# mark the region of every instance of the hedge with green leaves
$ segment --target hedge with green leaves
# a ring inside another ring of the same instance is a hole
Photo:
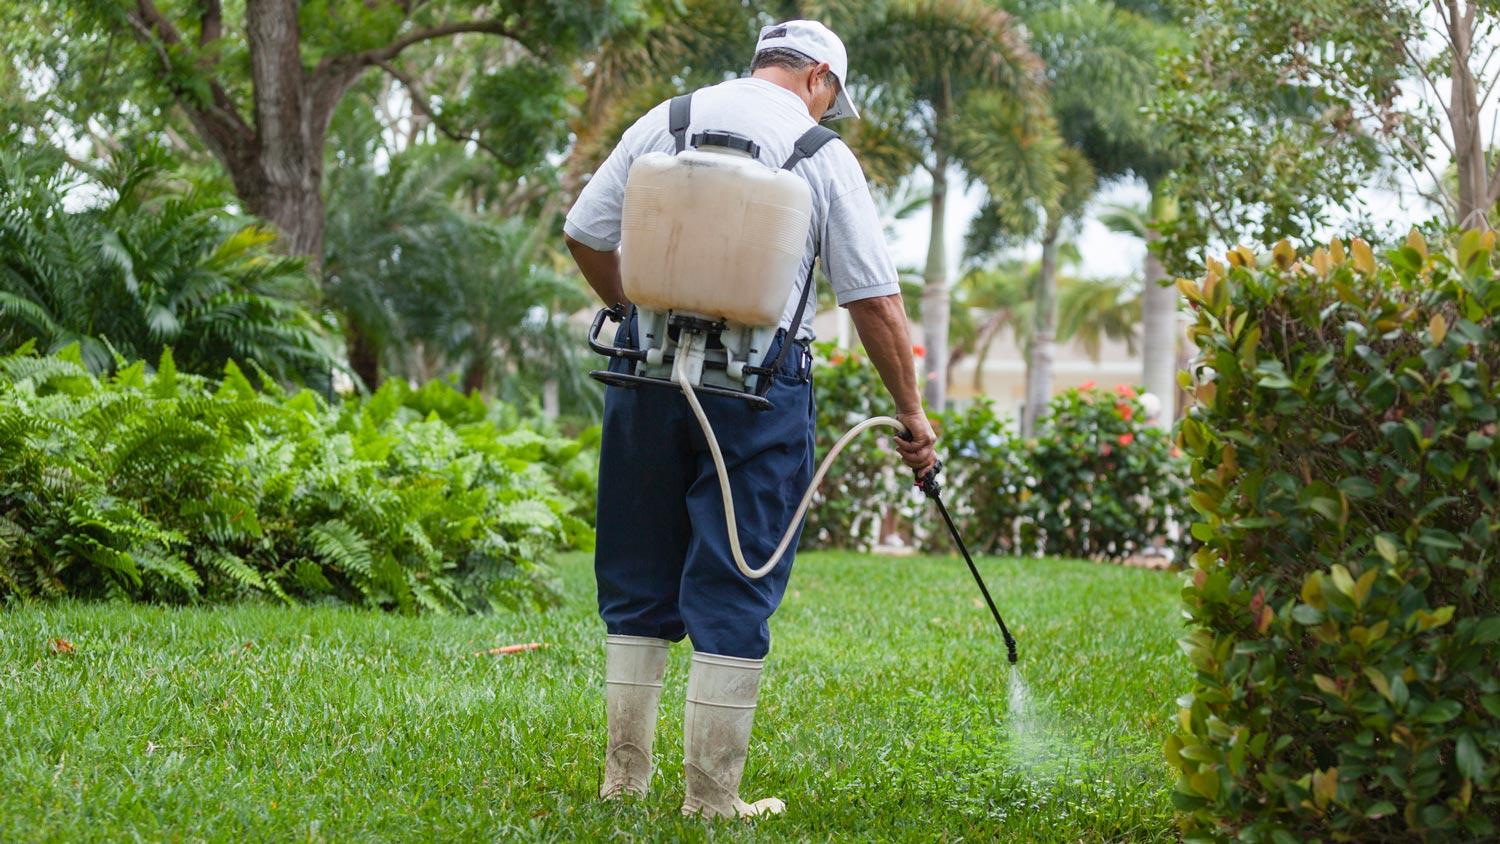
[[[1022,439],[1011,421],[997,415],[988,401],[979,401],[962,411],[947,413],[938,418],[947,479],[945,499],[970,549],[993,554],[1039,554],[1085,559],[1118,560],[1143,552],[1168,535],[1171,522],[1186,510],[1185,465],[1163,430],[1144,424],[1143,409],[1134,390],[1122,384],[1112,389],[1068,389],[1053,399],[1034,436]],[[914,520],[929,527],[920,534],[929,548],[947,549],[951,542],[944,529],[931,529],[931,515],[913,514]]]
[[[1500,285],[1491,261],[1495,237],[1470,233],[1460,240],[1453,255],[1431,250],[1418,235],[1380,264],[1364,242],[1333,243],[1302,259],[1284,242],[1262,263],[1244,247],[1230,253],[1228,266],[1211,261],[1203,283],[1179,282],[1197,315],[1191,333],[1202,352],[1191,373],[1197,401],[1178,433],[1191,457],[1199,548],[1183,599],[1193,630],[1182,643],[1197,672],[1193,692],[1182,699],[1180,732],[1167,741],[1166,756],[1181,774],[1175,789],[1185,840],[1255,842],[1472,842],[1500,837],[1500,588],[1495,584],[1500,524]]]
[[[988,400],[934,417],[943,461],[944,500],[967,543],[976,552],[998,554],[1043,554],[1081,558],[1120,559],[1140,552],[1168,533],[1169,522],[1186,509],[1185,468],[1164,431],[1143,424],[1144,412],[1133,390],[1123,386],[1111,390],[1069,390],[1054,399],[1034,438],[1021,439],[1013,421],[998,415]],[[929,550],[951,550],[951,538],[925,498],[913,491],[910,476],[883,434],[869,433],[849,444],[817,494],[803,536],[803,546],[869,549],[882,518],[895,518],[897,529]],[[818,458],[847,430],[872,415],[890,414],[889,399],[872,364],[860,356],[819,344],[815,376]]]
[[[878,539],[884,513],[898,505],[911,481],[889,443],[889,429],[875,429],[856,438],[842,451],[816,494],[808,513],[799,547],[868,550]],[[873,365],[860,354],[837,349],[830,343],[815,344],[814,399],[816,414],[815,443],[817,460],[821,461],[833,444],[855,425],[873,416],[893,414],[893,407]]]
[[[29,347],[0,360],[0,598],[75,596],[198,602],[259,593],[287,601],[334,599],[405,611],[513,607],[550,601],[544,563],[556,549],[592,544],[592,530],[584,517],[592,507],[592,463],[583,443],[544,436],[520,425],[511,415],[439,382],[415,391],[395,379],[367,399],[332,408],[311,390],[288,394],[262,373],[258,390],[231,361],[220,382],[178,371],[169,352],[153,373],[137,361],[103,381],[86,370],[75,346],[56,356],[36,356]]]

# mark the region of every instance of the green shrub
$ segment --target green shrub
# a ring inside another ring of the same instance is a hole
[[[170,346],[182,371],[217,376],[231,360],[247,370],[251,361],[277,378],[327,390],[336,362],[324,329],[310,309],[318,288],[299,260],[274,254],[274,234],[232,211],[233,197],[211,186],[170,184],[170,157],[157,146],[122,153],[97,180],[84,181],[66,167],[60,154],[43,148],[0,149],[0,355],[30,340],[46,353],[77,343],[83,363],[94,373],[109,373],[120,355],[129,361],[157,359]],[[80,209],[80,194],[101,196]]]
[[[992,554],[1041,554],[1116,560],[1137,553],[1168,532],[1169,523],[1186,509],[1185,466],[1164,431],[1144,426],[1141,406],[1133,391],[1123,385],[1112,392],[1096,389],[1070,390],[1055,399],[1035,438],[1021,440],[1012,421],[996,415],[992,404],[982,399],[964,410],[941,414],[933,420],[940,433],[939,454],[944,460],[944,501],[970,548]],[[951,549],[951,539],[924,497],[912,491],[911,478],[882,430],[856,438],[840,456],[814,500],[803,536],[803,546],[869,549],[884,518],[896,519],[895,529],[931,550]],[[873,365],[856,355],[819,343],[815,371],[818,460],[850,428],[870,416],[890,414],[889,398]]]
[[[1048,414],[1039,421],[1036,436],[1025,444],[1032,482],[1026,512],[1044,554],[1077,558],[1118,560],[1137,554],[1167,533],[1170,521],[1187,511],[1184,461],[1174,454],[1174,447],[1164,431],[1143,424],[1144,413],[1135,391],[1121,384],[1111,393],[1100,389],[1068,390],[1051,400]]]
[[[1264,267],[1243,247],[1231,253],[1228,267],[1212,261],[1203,284],[1179,282],[1197,314],[1196,404],[1178,432],[1192,459],[1193,505],[1202,515],[1191,531],[1202,541],[1183,600],[1193,629],[1182,643],[1198,673],[1165,754],[1181,774],[1175,797],[1189,841],[1298,842],[1495,841],[1500,827],[1500,591],[1494,584],[1500,515],[1500,447],[1495,434],[1500,405],[1500,285],[1490,262],[1494,235],[1466,234],[1452,257],[1431,252],[1416,235],[1381,266],[1360,240],[1347,259],[1341,242],[1302,260],[1283,242]]]
[[[1026,446],[1019,436],[1013,421],[995,414],[992,402],[980,399],[965,410],[943,414],[935,421],[939,432],[938,452],[944,461],[942,477],[944,503],[969,548],[976,553],[1023,555],[1035,548],[1036,532],[1028,519],[1033,480]],[[908,500],[905,514],[926,549],[943,552],[953,549],[952,540],[935,509],[923,496]]]
[[[1121,384],[1112,392],[1094,388],[1070,389],[1053,399],[1033,438],[1020,439],[1012,422],[996,415],[990,402],[979,401],[963,411],[946,413],[939,418],[947,483],[945,500],[970,548],[992,554],[1036,554],[1116,561],[1141,552],[1168,533],[1170,522],[1186,509],[1185,468],[1164,431],[1143,425],[1143,410],[1133,390]],[[951,541],[944,530],[929,528],[921,533],[928,548],[946,548]],[[932,517],[912,513],[919,525]]]
[[[799,546],[809,548],[837,548],[867,551],[880,537],[881,522],[886,512],[899,503],[903,489],[910,486],[910,475],[903,468],[889,444],[890,430],[884,428],[869,431],[849,443],[837,458],[811,504]],[[819,462],[836,441],[855,425],[872,416],[892,415],[894,409],[874,367],[859,354],[836,349],[832,344],[820,343],[815,348],[814,383],[816,418],[815,443]]]
[[[582,445],[534,433],[437,382],[417,391],[393,380],[362,402],[331,408],[311,390],[287,395],[266,375],[258,392],[231,361],[221,383],[178,371],[169,352],[153,374],[140,362],[122,367],[106,382],[88,373],[75,346],[54,357],[37,357],[27,349],[0,360],[0,594],[25,597],[70,595],[177,601],[214,600],[261,592],[284,600],[334,598],[401,610],[514,606],[548,600],[544,563],[555,549],[592,542],[589,524],[572,514],[578,502],[558,487],[572,488]]]

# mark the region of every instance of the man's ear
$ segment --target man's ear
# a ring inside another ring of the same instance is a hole
[[[820,78],[824,79],[824,84],[827,84],[827,75],[831,70],[831,66],[825,62],[816,65],[812,70],[810,78],[810,89],[814,87],[814,83]]]

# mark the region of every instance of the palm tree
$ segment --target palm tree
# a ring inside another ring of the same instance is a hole
[[[878,20],[849,40],[851,67],[861,68],[871,81],[859,92],[864,103],[890,99],[902,106],[888,110],[904,115],[902,124],[920,140],[920,164],[931,180],[931,222],[922,301],[923,337],[927,347],[924,394],[929,405],[938,410],[945,404],[947,349],[950,311],[947,258],[944,235],[951,168],[955,166],[985,182],[992,191],[1017,189],[1018,194],[1049,189],[1057,169],[1036,140],[1044,135],[1041,66],[1012,15],[979,0],[891,0]],[[972,132],[975,125],[989,124],[993,132]],[[962,128],[967,117],[971,129]]]
[[[301,261],[273,254],[274,234],[228,211],[229,197],[212,185],[174,183],[165,151],[153,146],[119,155],[94,182],[81,182],[49,150],[0,151],[0,352],[32,339],[45,352],[77,343],[84,363],[94,373],[113,371],[117,356],[154,363],[169,346],[180,369],[217,377],[231,360],[248,370],[254,364],[281,381],[299,381],[326,392],[335,357],[310,309],[317,290]],[[71,191],[82,184],[108,197],[101,203],[75,211]]]
[[[1015,7],[1033,35],[1032,43],[1045,64],[1051,95],[1051,112],[1066,149],[1058,158],[1064,174],[1064,188],[1053,202],[1040,207],[1040,237],[1043,249],[1042,275],[1037,292],[1023,429],[1028,432],[1050,399],[1057,314],[1056,260],[1053,249],[1068,219],[1077,219],[1083,212],[1097,182],[1135,175],[1150,179],[1165,174],[1166,158],[1141,112],[1154,92],[1157,53],[1169,41],[1165,30],[1152,21],[1102,0],[1020,0]]]
[[[1025,264],[1013,257],[988,265],[971,269],[957,284],[953,320],[954,349],[949,358],[950,380],[954,366],[970,353],[976,357],[973,385],[976,392],[982,388],[984,362],[989,356],[994,340],[1007,330],[1014,336],[1020,356],[1027,361],[1028,385],[1032,382],[1029,372],[1033,342],[1034,312],[1042,274],[1042,262]],[[1141,287],[1135,278],[1081,279],[1065,272],[1080,265],[1082,256],[1074,242],[1064,241],[1055,246],[1058,275],[1056,280],[1057,342],[1079,341],[1089,356],[1098,361],[1104,338],[1125,343],[1132,354],[1136,349]]]
[[[412,366],[402,363],[420,352],[420,338],[412,335],[405,316],[414,308],[423,307],[434,290],[442,290],[453,270],[453,260],[472,222],[454,203],[457,186],[474,162],[451,145],[420,145],[390,154],[383,169],[376,166],[375,146],[365,147],[365,160],[348,160],[330,172],[322,270],[326,301],[343,318],[351,367],[368,390],[378,388],[382,370],[410,375]],[[340,110],[341,129],[352,138],[361,131],[379,131],[379,125],[364,126],[354,110]],[[362,148],[351,142],[345,150]]]
[[[445,289],[413,317],[413,332],[432,339],[449,364],[459,372],[461,385],[467,391],[491,391],[512,402],[540,394],[547,380],[556,381],[562,405],[579,414],[598,416],[601,393],[587,376],[586,345],[565,316],[590,302],[572,277],[562,272],[548,254],[549,236],[556,225],[516,219],[475,226],[462,246]]]
[[[1175,203],[1157,178],[1149,183],[1152,191],[1150,206],[1143,208],[1115,205],[1104,208],[1098,217],[1111,231],[1136,236],[1148,245],[1144,268],[1142,303],[1143,364],[1142,383],[1146,391],[1158,396],[1161,403],[1161,419],[1168,424],[1175,416],[1177,386],[1178,350],[1180,332],[1177,320],[1179,296],[1175,286],[1163,283],[1166,275],[1160,256],[1149,247],[1160,239],[1159,226],[1176,215]]]

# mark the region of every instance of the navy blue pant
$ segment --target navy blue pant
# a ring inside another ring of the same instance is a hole
[[[751,659],[764,658],[770,645],[768,621],[783,597],[801,530],[775,569],[760,580],[747,579],[737,568],[730,549],[719,481],[705,436],[684,395],[674,387],[629,389],[611,386],[606,391],[600,464],[595,565],[600,613],[609,633],[680,641],[686,634],[697,651]],[[814,410],[808,357],[800,346],[792,346],[767,396],[775,410],[755,411],[743,400],[699,394],[730,475],[742,552],[750,567],[760,567],[770,558],[792,518],[814,471]],[[634,347],[634,337],[622,326],[615,345]],[[628,372],[628,361],[612,360],[612,371]]]

